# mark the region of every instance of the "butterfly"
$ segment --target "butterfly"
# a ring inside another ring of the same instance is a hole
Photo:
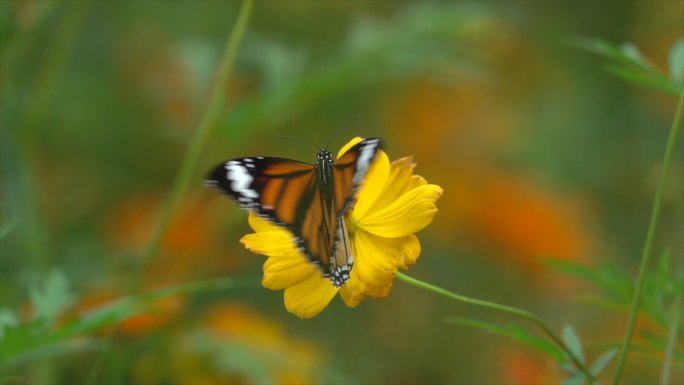
[[[356,194],[380,147],[380,140],[376,138],[367,138],[354,145],[336,160],[330,151],[322,149],[318,152],[315,165],[288,159],[272,157],[245,157],[226,161],[214,167],[205,181],[206,185],[216,188],[233,198],[242,207],[290,231],[299,250],[337,287],[341,287],[349,278],[354,261],[344,217],[356,201]]]

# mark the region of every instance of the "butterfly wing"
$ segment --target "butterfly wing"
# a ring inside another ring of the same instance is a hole
[[[213,169],[204,183],[220,190],[235,199],[241,207],[252,210],[262,217],[284,227],[294,234],[295,241],[300,250],[310,261],[321,269],[325,277],[329,277],[335,286],[342,286],[349,276],[353,262],[353,257],[344,218],[345,213],[355,204],[355,196],[379,148],[379,139],[371,138],[359,142],[348,150],[333,164],[329,162],[318,168],[306,163],[281,158],[263,157],[241,158],[224,162]],[[322,176],[332,174],[332,179]]]
[[[330,277],[330,258],[334,244],[336,223],[334,222],[335,214],[332,203],[332,196],[326,193],[320,175],[316,174],[314,184],[318,187],[312,190],[311,199],[308,199],[307,205],[302,208],[303,216],[293,225],[293,231],[297,245],[302,253],[306,255],[310,261],[320,267],[325,277]]]
[[[230,160],[215,167],[205,181],[206,185],[217,188],[231,197],[242,207],[255,212],[261,217],[285,228],[292,233],[298,248],[314,264],[318,266],[327,278],[331,248],[334,243],[334,237],[329,233],[335,229],[330,226],[330,217],[334,218],[334,212],[330,212],[331,204],[326,202],[325,195],[321,190],[321,180],[314,167],[310,164],[282,158],[264,157],[253,157]]]
[[[315,168],[310,164],[282,158],[266,157],[252,157],[229,160],[215,167],[210,173],[205,181],[206,185],[217,188],[233,198],[242,207],[254,211],[260,216],[269,220],[294,232],[296,224],[303,215],[315,191]]]
[[[356,203],[356,193],[364,179],[380,147],[380,140],[377,138],[369,138],[361,141],[352,147],[338,158],[334,165],[333,170],[335,189],[335,199],[337,216],[344,216],[349,209]]]
[[[348,279],[354,262],[354,258],[344,217],[348,210],[356,203],[356,194],[380,147],[380,141],[376,138],[368,138],[356,144],[338,158],[333,167],[334,189],[334,204],[335,216],[332,220],[334,239],[332,245],[333,252],[330,257],[328,271],[335,286],[342,286]]]

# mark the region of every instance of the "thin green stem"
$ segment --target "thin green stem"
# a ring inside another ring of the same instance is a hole
[[[662,162],[661,172],[659,178],[644,247],[643,249],[635,291],[623,340],[621,345],[620,352],[612,382],[613,385],[617,385],[621,377],[627,355],[629,351],[632,337],[641,300],[641,296],[645,283],[646,274],[652,254],[652,250],[656,231],[662,206],[662,201],[669,168],[676,143],[676,139],[682,122],[682,116],[684,113],[684,91],[680,95],[678,106],[673,121]]]
[[[573,353],[562,339],[542,320],[537,316],[525,310],[488,301],[476,299],[457,294],[444,289],[408,276],[400,272],[397,272],[397,278],[407,283],[420,288],[457,301],[514,315],[524,318],[532,322],[536,325],[555,343],[564,350],[573,363],[585,376],[588,383],[594,383],[594,377],[578,357]]]
[[[90,7],[91,2],[74,2],[65,4],[65,15],[55,31],[54,38],[48,46],[35,77],[30,94],[30,100],[17,127],[17,156],[16,171],[17,179],[16,183],[18,207],[20,211],[21,227],[25,235],[28,253],[35,266],[45,266],[48,252],[47,232],[36,207],[35,191],[40,191],[33,178],[32,155],[36,150],[36,129],[43,123],[51,108],[55,91],[64,73],[64,68],[69,59],[69,55]]]
[[[192,177],[197,165],[205,143],[212,129],[220,117],[226,101],[226,91],[228,82],[232,73],[238,49],[244,35],[251,13],[253,0],[243,0],[236,21],[228,38],[224,53],[217,72],[217,77],[208,106],[191,140],[174,181],[171,191],[161,208],[151,238],[142,254],[137,268],[131,276],[128,287],[128,294],[137,292],[141,285],[145,270],[159,250],[162,238],[168,228],[171,216],[187,191]],[[108,336],[106,348],[91,368],[86,384],[95,384],[101,367],[112,352],[112,346],[119,329],[114,329]]]
[[[252,0],[244,0],[241,5],[237,20],[229,36],[223,57],[219,67],[217,77],[208,106],[190,143],[175,179],[170,193],[162,207],[151,237],[146,248],[143,252],[137,269],[133,277],[130,287],[131,291],[136,291],[139,287],[146,268],[159,250],[162,238],[168,228],[171,216],[187,191],[193,174],[196,168],[205,143],[212,129],[220,117],[225,105],[227,85],[232,73],[238,49],[244,35],[252,9]]]
[[[669,384],[670,373],[674,356],[675,347],[677,339],[678,330],[682,314],[681,313],[681,305],[682,299],[681,297],[677,297],[672,305],[671,311],[672,315],[672,319],[670,320],[668,334],[665,351],[665,355],[661,371],[660,382],[661,385],[665,385]]]

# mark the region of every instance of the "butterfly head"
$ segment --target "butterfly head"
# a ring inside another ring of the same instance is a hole
[[[315,166],[323,182],[328,182],[332,177],[332,169],[334,162],[333,154],[329,151],[324,149],[318,152],[316,161]]]

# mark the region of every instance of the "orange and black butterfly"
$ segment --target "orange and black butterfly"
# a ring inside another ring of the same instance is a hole
[[[360,141],[336,160],[328,149],[321,149],[314,165],[288,159],[269,157],[249,157],[230,160],[217,165],[210,173],[204,183],[220,190],[235,199],[240,206],[252,211],[291,232],[300,251],[328,277],[336,287],[340,287],[348,280],[354,260],[344,219],[345,214],[356,202],[356,193],[380,147],[380,139],[371,138]]]

